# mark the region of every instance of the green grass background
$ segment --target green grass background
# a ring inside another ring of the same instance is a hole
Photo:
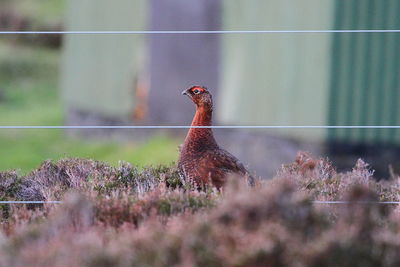
[[[0,125],[63,125],[63,108],[59,96],[59,71],[61,51],[32,45],[28,46],[4,37],[0,41]],[[148,165],[168,164],[176,160],[178,141],[164,136],[157,136],[144,143],[138,143],[133,140],[127,143],[94,140],[90,141],[67,137],[62,130],[48,129],[0,129],[0,170],[17,169],[26,172],[36,167],[45,159],[57,159],[65,157],[84,157],[108,162],[113,165],[117,165],[119,160],[128,161],[140,167]],[[12,1],[4,1],[3,4],[12,5],[19,14],[33,18],[37,24],[62,22],[63,0],[44,0],[38,1],[14,0]]]

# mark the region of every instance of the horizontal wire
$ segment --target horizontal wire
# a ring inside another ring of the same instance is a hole
[[[354,33],[399,33],[400,30],[394,29],[376,29],[374,30],[208,30],[203,30],[193,31],[187,30],[178,31],[174,30],[170,31],[166,30],[167,31],[0,31],[1,36],[2,35],[21,34],[25,35],[34,34],[44,34],[48,35],[59,34],[70,34],[77,35],[81,34],[86,35],[95,35],[99,34],[103,35],[114,34],[124,35],[129,34],[268,34],[291,33]]]
[[[313,204],[380,204],[387,205],[400,204],[400,201],[312,201]]]
[[[400,204],[400,201],[310,201],[314,204],[376,204],[389,205],[393,205]],[[61,204],[64,202],[62,201],[0,201],[0,204]]]
[[[154,126],[156,125],[149,126],[145,126],[140,126],[0,126],[0,129],[180,129],[201,128],[224,129],[400,129],[400,126],[372,126],[368,125],[354,126],[334,126],[312,125],[291,125],[287,126],[283,125],[268,125],[262,126],[258,125],[240,126]]]
[[[60,204],[63,202],[61,201],[0,201],[0,204]]]

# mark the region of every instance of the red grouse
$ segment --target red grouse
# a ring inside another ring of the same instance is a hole
[[[220,148],[216,142],[211,128],[190,128],[181,149],[178,164],[179,174],[183,183],[188,182],[194,183],[198,186],[203,186],[207,184],[211,184],[217,188],[221,188],[229,176],[240,176],[247,180],[250,185],[254,185],[254,179],[245,168],[241,162],[228,152]],[[212,115],[213,107],[212,96],[205,86],[194,86],[182,92],[183,95],[187,95],[196,105],[196,111],[191,126],[212,126]]]

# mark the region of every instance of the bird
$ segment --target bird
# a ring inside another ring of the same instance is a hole
[[[194,127],[189,129],[186,138],[180,148],[179,160],[177,166],[180,179],[183,184],[191,183],[203,189],[205,185],[211,185],[219,189],[224,186],[228,178],[243,177],[250,186],[254,185],[254,179],[240,161],[234,156],[219,146],[216,141],[211,127]],[[212,96],[209,90],[204,86],[195,85],[183,91],[182,94],[188,96],[195,105],[196,109],[195,114],[192,121],[191,126],[212,126],[212,119],[213,105]]]

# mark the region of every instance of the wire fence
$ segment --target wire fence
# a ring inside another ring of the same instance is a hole
[[[36,34],[47,35],[71,34],[76,35],[113,35],[148,34],[280,34],[284,33],[301,34],[326,33],[400,33],[400,30],[396,29],[369,29],[365,30],[217,30],[179,31],[114,31],[0,31],[0,35],[13,35],[17,34],[28,35]]]
[[[364,29],[360,30],[352,29],[347,30],[207,30],[183,31],[138,31],[0,31],[0,35],[30,35],[34,34],[47,35],[61,34],[84,35],[90,35],[141,34],[271,34],[290,33],[294,34],[321,33],[400,33],[400,29]],[[87,126],[0,126],[0,129],[178,129],[201,128],[226,129],[399,129],[400,126],[394,125],[379,126],[375,125],[366,125],[354,126],[350,125],[342,126],[308,125],[273,125],[239,126],[169,126],[91,126],[85,125]]]
[[[226,30],[204,31],[0,31],[0,35],[89,35],[132,35],[130,34],[145,35],[176,34],[284,34],[288,33],[295,34],[313,34],[346,33],[400,33],[400,30],[394,29],[377,29],[373,30]],[[202,128],[225,129],[399,129],[400,126],[394,125],[387,125],[383,126],[373,125],[361,125],[357,126],[347,125],[334,126],[314,125],[269,125],[235,126],[148,126],[107,126],[102,126],[0,126],[0,129],[179,129]],[[400,201],[310,201],[314,204],[369,204],[392,205],[399,205]],[[0,201],[0,204],[62,204],[62,201]]]
[[[59,204],[64,203],[61,201],[0,201],[0,204]]]
[[[372,129],[379,128],[383,129],[392,128],[396,129],[400,128],[400,126],[366,126],[368,125],[360,126],[328,126],[306,125],[300,126],[301,125],[297,126],[0,126],[0,129],[179,129],[202,128],[225,129],[280,129],[284,128],[289,129],[336,129],[340,128],[357,129]],[[313,204],[373,204],[392,205],[396,205],[400,204],[400,201],[312,201]],[[59,204],[64,203],[61,201],[0,201],[0,204]]]
[[[396,205],[400,204],[400,201],[312,201],[313,204],[373,204],[390,205]]]
[[[400,201],[311,201],[311,203],[316,204],[371,204],[390,205],[399,205]],[[0,201],[0,204],[61,204],[64,202],[62,201]]]
[[[247,125],[239,126],[241,125],[229,126],[176,126],[170,125],[160,126],[156,125],[148,126],[144,125],[138,126],[123,126],[125,125],[117,126],[91,126],[85,125],[87,126],[0,126],[0,129],[189,129],[194,128],[225,129],[400,129],[400,126],[395,125],[391,126],[361,125],[363,126],[340,126],[318,125],[251,125],[245,126]]]

